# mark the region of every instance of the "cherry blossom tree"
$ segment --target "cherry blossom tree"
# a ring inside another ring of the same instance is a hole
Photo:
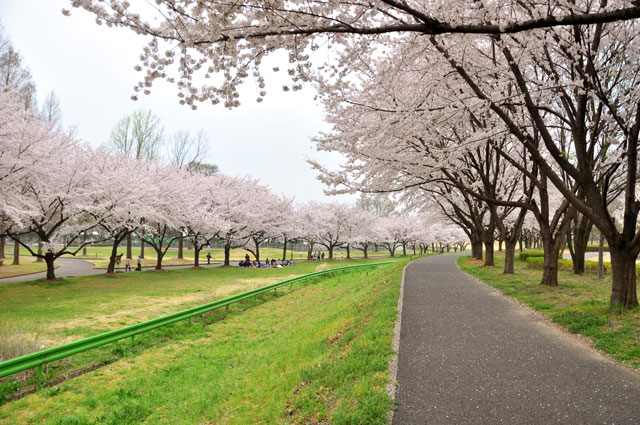
[[[252,189],[261,194],[258,198],[260,206],[255,205],[251,211],[247,211],[247,216],[246,220],[247,226],[244,231],[251,242],[253,246],[247,245],[243,248],[252,254],[259,263],[260,259],[260,245],[267,240],[278,237],[283,233],[292,213],[292,199],[284,196],[278,196],[271,193],[266,186],[255,184]]]
[[[230,266],[230,249],[245,247],[250,239],[251,222],[255,220],[261,208],[260,197],[267,190],[264,186],[260,185],[258,180],[245,177],[232,177],[221,174],[211,177],[216,193],[214,200],[213,214],[218,218],[218,234],[224,245],[224,266]]]
[[[87,245],[96,242],[106,240],[102,238],[96,239],[82,240],[81,236],[94,230],[109,211],[103,195],[103,188],[98,184],[95,164],[99,162],[99,153],[82,146],[69,133],[51,133],[46,145],[38,153],[45,158],[38,163],[46,173],[36,173],[21,180],[16,192],[28,208],[22,218],[6,229],[6,233],[35,257],[44,259],[47,265],[47,280],[55,280],[55,270],[54,261],[61,256],[67,254],[74,255]],[[45,253],[34,251],[19,235],[32,233],[38,236],[44,245]]]
[[[380,236],[376,229],[376,223],[379,218],[376,214],[370,211],[359,208],[354,208],[351,213],[351,223],[348,241],[349,245],[355,249],[363,252],[363,256],[366,260],[368,258],[369,250],[373,245],[380,242]]]
[[[147,72],[135,91],[148,94],[155,80],[164,79],[178,87],[180,102],[195,108],[197,102],[210,101],[231,107],[239,105],[237,88],[249,76],[257,79],[259,101],[266,95],[260,68],[263,59],[278,49],[285,49],[289,54],[292,89],[298,89],[303,81],[310,79],[310,54],[325,43],[340,55],[334,67],[345,67],[360,52],[371,49],[371,39],[388,44],[404,34],[423,36],[429,34],[512,34],[539,28],[612,22],[640,17],[640,7],[632,1],[591,2],[583,1],[554,5],[531,1],[503,3],[490,0],[474,1],[467,0],[402,3],[390,0],[380,3],[357,2],[343,3],[307,3],[293,0],[275,4],[251,1],[216,5],[186,0],[167,0],[147,7],[133,6],[126,0],[114,0],[107,3],[97,0],[72,0],[71,5],[93,13],[98,24],[127,28],[152,38],[141,54],[141,62],[135,69]],[[209,77],[217,74],[222,78],[212,83]]]
[[[152,209],[157,199],[163,196],[162,188],[158,186],[153,172],[154,164],[148,161],[143,161],[131,158],[123,154],[103,152],[96,163],[98,180],[94,183],[102,188],[101,196],[106,213],[99,222],[99,227],[104,235],[112,241],[112,248],[106,273],[114,273],[120,243],[135,232],[143,232],[147,222],[152,223],[158,221],[158,211]]]
[[[209,176],[201,174],[193,174],[189,179],[188,186],[198,189],[185,193],[185,203],[183,206],[187,211],[184,220],[184,230],[185,236],[191,243],[194,249],[194,268],[199,267],[199,255],[202,249],[209,244],[215,238],[219,236],[221,225],[220,220],[216,213],[218,190],[220,189],[214,180]]]
[[[183,233],[179,230],[184,227],[188,213],[183,207],[191,175],[178,167],[170,166],[165,167],[155,164],[155,168],[151,170],[156,187],[161,191],[160,196],[154,197],[149,206],[149,214],[145,218],[145,227],[137,232],[154,250],[157,257],[155,269],[161,271],[163,257],[176,239],[183,238]]]

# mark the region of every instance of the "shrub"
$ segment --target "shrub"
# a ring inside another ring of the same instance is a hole
[[[530,249],[532,250],[527,250],[523,251],[519,254],[519,258],[522,260],[526,260],[531,257],[544,257],[544,251],[542,250],[536,250]]]

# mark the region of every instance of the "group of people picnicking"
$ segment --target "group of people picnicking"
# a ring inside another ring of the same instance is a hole
[[[275,258],[270,260],[267,258],[264,263],[256,260],[251,261],[249,255],[247,254],[244,261],[240,261],[238,265],[242,268],[280,268],[288,266],[293,266],[293,261],[285,259],[276,260]]]

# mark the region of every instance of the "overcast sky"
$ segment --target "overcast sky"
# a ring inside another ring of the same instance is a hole
[[[222,106],[200,105],[196,111],[178,104],[177,91],[169,84],[155,85],[150,96],[140,95],[140,101],[132,101],[133,88],[142,74],[133,70],[146,39],[127,30],[97,26],[90,14],[74,8],[70,17],[63,16],[60,10],[70,8],[68,0],[1,0],[0,5],[0,19],[15,48],[19,50],[36,83],[39,103],[53,89],[61,102],[64,126],[75,126],[80,137],[95,147],[106,140],[113,126],[122,116],[140,108],[150,108],[163,122],[166,134],[181,130],[206,130],[211,141],[207,161],[219,165],[221,172],[231,175],[250,175],[258,178],[274,192],[294,196],[298,203],[313,199],[351,201],[355,196],[327,197],[323,195],[323,186],[304,159],[312,158],[334,167],[340,160],[338,154],[317,153],[310,138],[328,126],[323,121],[322,107],[313,100],[314,90],[309,86],[298,92],[282,92],[283,83],[271,75],[267,80],[267,98],[259,105],[248,87],[239,108],[228,110]]]

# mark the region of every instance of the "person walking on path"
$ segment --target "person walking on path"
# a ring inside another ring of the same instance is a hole
[[[139,255],[137,258],[137,266],[136,271],[141,271],[142,269],[141,262],[141,258]]]
[[[573,335],[552,325],[545,319],[461,271],[455,264],[459,254],[426,257],[412,263],[406,268],[403,289],[397,375],[396,409],[392,423],[396,425],[449,424],[604,424],[638,424],[640,417],[640,374],[615,363]]]
[[[131,271],[131,266],[130,262],[131,262],[130,258],[127,257],[126,259],[125,266],[125,272],[127,271]]]
[[[207,258],[207,263],[208,265],[211,264],[211,255],[208,251],[206,258]]]

